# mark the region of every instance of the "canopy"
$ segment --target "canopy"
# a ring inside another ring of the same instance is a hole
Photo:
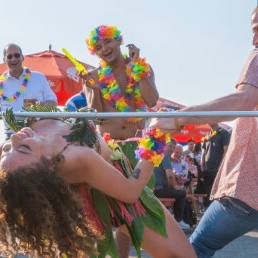
[[[52,89],[55,93],[57,97],[58,101],[58,105],[63,106],[69,98],[78,93],[82,90],[82,83],[77,70],[72,62],[64,55],[60,53],[50,50],[45,51],[37,53],[24,56],[24,60],[23,65],[29,68],[33,71],[39,71],[45,75]],[[85,68],[87,70],[93,69],[94,67],[85,63],[79,61]],[[7,68],[4,63],[0,65],[0,74],[4,72]]]
[[[202,142],[201,138],[203,137],[211,131],[211,127],[207,124],[199,124],[195,125],[186,125],[182,131],[172,136],[178,141],[178,142],[184,145],[188,142],[189,139],[193,139],[196,142]],[[152,108],[148,108],[150,112],[154,112],[158,111],[160,107],[165,107],[170,108],[175,110],[180,109],[184,107],[185,106],[169,100],[163,98],[159,98],[159,99],[156,106]],[[230,131],[231,127],[223,123],[218,124],[225,129]]]

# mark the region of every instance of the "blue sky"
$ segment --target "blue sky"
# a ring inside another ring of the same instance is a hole
[[[175,101],[184,105],[193,105],[202,103],[233,92],[235,84],[244,62],[252,48],[252,33],[250,25],[251,13],[258,1],[252,0],[167,0],[132,0],[128,1],[118,0],[96,0],[92,1],[84,0],[73,1],[63,0],[46,0],[42,1],[28,0],[23,1],[17,0],[1,0],[2,6],[0,19],[1,25],[0,57],[2,61],[2,50],[6,44],[12,42],[21,46],[25,55],[47,50],[50,43],[54,51],[60,52],[63,46],[78,59],[94,66],[98,65],[98,58],[90,55],[84,42],[91,30],[101,24],[116,25],[122,33],[124,40],[123,52],[127,52],[126,44],[133,43],[141,49],[140,55],[146,58],[153,68],[155,73],[156,83],[160,96]]]

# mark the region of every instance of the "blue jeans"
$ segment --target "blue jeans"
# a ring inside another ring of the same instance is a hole
[[[240,236],[250,231],[258,228],[258,210],[255,210],[246,204],[236,199],[228,197],[219,199],[219,201],[213,201],[209,208],[205,212],[200,222],[195,230],[189,239],[195,250],[198,258],[205,258],[212,257],[216,251],[222,248],[229,243]]]

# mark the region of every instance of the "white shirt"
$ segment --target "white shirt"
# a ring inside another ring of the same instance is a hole
[[[7,109],[13,108],[14,111],[23,111],[23,102],[24,98],[26,98],[37,99],[38,102],[50,101],[57,101],[57,98],[55,94],[52,90],[48,83],[46,77],[42,73],[31,71],[30,78],[28,82],[24,92],[15,100],[11,102],[3,100],[3,97],[0,97],[0,107],[1,111],[5,111]],[[23,82],[25,75],[25,70],[18,79],[12,76],[8,73],[4,82],[3,87],[3,95],[7,97],[12,97],[20,88]],[[6,129],[7,131],[7,125],[5,125]]]

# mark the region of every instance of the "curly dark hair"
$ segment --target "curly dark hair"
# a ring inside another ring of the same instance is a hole
[[[17,252],[30,253],[35,253],[42,257],[56,257],[60,254],[64,254],[68,257],[79,257],[80,253],[92,254],[96,254],[94,243],[104,237],[94,227],[83,208],[79,196],[76,191],[72,188],[53,172],[48,169],[42,161],[42,164],[36,164],[26,167],[21,167],[11,172],[0,171],[0,236],[1,250],[3,250],[8,254],[16,254]]]

